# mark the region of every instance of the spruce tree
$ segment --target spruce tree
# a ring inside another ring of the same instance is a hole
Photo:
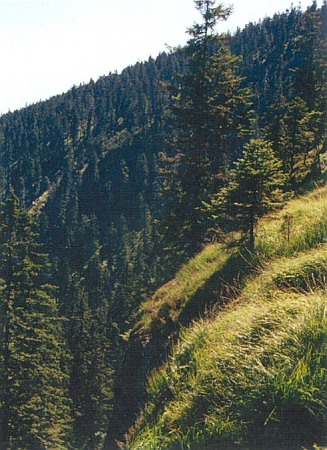
[[[71,298],[69,316],[69,321],[67,325],[67,340],[71,350],[72,358],[70,369],[70,382],[69,391],[72,402],[72,411],[74,438],[74,448],[93,450],[100,448],[104,438],[108,412],[112,406],[112,394],[111,389],[113,373],[111,365],[113,341],[108,338],[110,323],[107,317],[108,305],[105,304],[104,296],[100,291],[101,287],[97,283],[96,277],[101,275],[93,273],[94,290],[97,290],[97,299],[98,305],[90,305],[91,294],[88,294],[75,273],[71,285]],[[100,270],[94,266],[93,271]],[[100,285],[102,280],[98,280]]]
[[[317,111],[309,111],[304,100],[296,96],[291,102],[286,104],[284,115],[281,119],[281,131],[278,137],[277,153],[283,161],[284,171],[289,175],[291,186],[295,190],[297,183],[301,182],[306,174],[311,171],[311,167],[315,162],[315,158],[324,137],[320,135],[318,131],[322,113]],[[314,156],[312,157],[309,152],[314,150]]]
[[[180,50],[187,60],[187,72],[176,74],[174,84],[167,86],[172,95],[171,122],[174,130],[172,143],[175,156],[176,169],[179,180],[182,202],[177,202],[176,205],[182,205],[182,210],[170,215],[181,218],[183,230],[183,246],[194,251],[200,243],[206,226],[201,211],[201,203],[221,186],[220,179],[226,167],[226,161],[231,155],[231,149],[236,150],[238,137],[250,128],[250,92],[246,89],[241,88],[242,79],[236,75],[239,59],[231,54],[227,47],[223,42],[223,38],[215,33],[215,27],[219,21],[226,20],[231,13],[231,8],[226,8],[212,0],[195,0],[195,5],[202,17],[202,23],[193,25],[188,31],[190,37],[185,48]]]
[[[261,139],[252,139],[244,148],[242,156],[235,162],[235,166],[230,172],[230,183],[212,198],[211,206],[207,205],[215,221],[219,223],[222,228],[224,227],[241,230],[248,239],[248,248],[254,249],[254,230],[259,218],[270,211],[279,207],[282,203],[284,195],[281,189],[284,185],[285,181],[285,176],[282,170],[282,163],[275,156],[273,152],[271,143]]]
[[[41,253],[37,241],[37,236],[33,231],[33,222],[29,213],[20,208],[18,199],[11,190],[0,212],[0,251],[1,255],[0,270],[0,300],[1,316],[0,339],[0,411],[1,415],[0,430],[0,449],[28,449],[35,450],[49,448],[57,449],[64,448],[69,428],[69,409],[65,386],[67,382],[63,369],[67,356],[61,338],[61,321],[57,313],[54,287],[48,284],[48,264],[46,255]]]

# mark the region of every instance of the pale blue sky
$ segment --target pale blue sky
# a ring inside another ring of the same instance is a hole
[[[41,0],[37,1],[23,0],[0,0],[0,112],[4,113],[67,91],[72,87],[115,71],[119,72],[125,67],[140,61],[147,60],[150,55],[155,58],[159,53],[165,50],[165,44],[172,46],[182,45],[187,41],[186,29],[200,18],[192,0]],[[251,21],[256,22],[277,12],[283,12],[292,5],[291,0],[236,0],[223,3],[227,5],[234,4],[234,12],[227,22],[220,25],[218,31],[235,30],[237,26],[242,27]],[[303,0],[299,2],[293,1],[295,7],[301,5],[303,10],[312,4],[312,0]]]

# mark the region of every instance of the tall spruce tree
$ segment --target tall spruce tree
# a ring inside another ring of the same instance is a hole
[[[172,95],[171,118],[173,127],[175,131],[172,135],[174,139],[173,146],[176,156],[174,160],[179,183],[177,193],[183,200],[175,203],[183,209],[170,215],[178,217],[182,223],[184,248],[194,251],[200,243],[206,226],[201,211],[201,202],[221,186],[219,180],[225,169],[227,159],[231,156],[229,151],[237,149],[236,139],[250,128],[250,91],[240,87],[242,80],[236,73],[239,59],[231,54],[223,42],[223,38],[215,33],[215,27],[219,21],[226,20],[231,13],[231,8],[226,8],[222,5],[216,6],[215,0],[195,0],[195,5],[202,17],[202,23],[193,25],[188,31],[190,37],[185,48],[181,50],[187,60],[187,72],[176,74],[174,84],[167,86]]]
[[[53,287],[47,283],[48,264],[46,255],[40,253],[37,237],[33,230],[33,222],[29,213],[20,208],[18,199],[11,190],[0,212],[0,306],[1,310],[0,343],[0,449],[25,449],[36,450],[50,448],[56,449],[65,448],[67,435],[69,428],[69,407],[67,400],[65,385],[67,380],[62,367],[65,363],[66,355],[61,339],[61,321],[58,316]]]
[[[74,438],[74,448],[91,450],[100,449],[107,425],[107,414],[111,407],[112,395],[111,389],[112,379],[112,365],[113,340],[108,337],[110,325],[108,318],[108,307],[101,292],[101,274],[92,273],[92,280],[94,284],[94,291],[97,291],[97,304],[89,305],[93,294],[88,294],[75,273],[71,285],[71,298],[69,316],[69,322],[67,326],[67,338],[72,356],[69,391],[72,402],[72,411]],[[99,269],[94,261],[95,267],[90,269],[95,272]]]

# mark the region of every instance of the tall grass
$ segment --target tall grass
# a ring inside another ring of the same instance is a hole
[[[260,222],[257,231],[256,251],[257,257],[261,260],[267,260],[273,257],[289,256],[297,252],[307,250],[327,241],[327,183],[325,186],[318,188],[314,191],[291,201],[277,214],[269,215]]]
[[[160,328],[163,334],[167,328],[173,328],[178,322],[187,323],[187,319],[203,312],[205,306],[218,302],[223,303],[223,296],[233,297],[238,290],[242,286],[241,279],[257,266],[273,258],[288,257],[297,252],[303,252],[327,242],[327,185],[289,202],[284,209],[277,214],[270,215],[260,221],[257,231],[255,254],[246,256],[232,247],[228,249],[225,245],[216,243],[207,246],[194,258],[182,267],[173,280],[167,283],[158,290],[151,299],[142,304],[139,314],[141,318],[138,325],[144,332],[150,332],[154,328]]]
[[[326,392],[327,374],[326,357],[327,319],[326,314],[327,302],[325,293],[308,295],[280,292],[264,301],[246,302],[241,304],[213,320],[196,322],[191,329],[185,330],[165,367],[153,374],[148,387],[149,403],[139,424],[140,433],[128,445],[128,449],[139,450],[183,448],[199,448],[217,442],[228,447],[240,445],[242,449],[252,445],[267,446],[292,444],[291,448],[299,448],[304,445],[320,444],[323,440],[323,430],[326,417]],[[159,395],[162,399],[158,408]]]
[[[327,296],[326,287],[327,265],[327,185],[290,202],[283,210],[262,220],[257,231],[257,245],[252,259],[245,263],[255,264],[235,292],[241,293],[222,309],[213,311],[211,317],[195,321],[191,327],[182,329],[179,340],[162,368],[152,373],[148,385],[148,402],[134,428],[127,437],[128,450],[181,449],[273,449],[280,448],[295,449],[316,448],[327,443]],[[198,298],[195,293],[204,286],[214,289],[220,279],[227,279],[238,254],[225,251],[219,244],[205,250],[179,273],[176,279],[162,288],[152,300],[142,307],[149,322],[161,316],[165,321],[165,314],[178,322],[182,310]]]
[[[164,328],[167,321],[172,322],[177,322],[181,313],[187,304],[198,291],[203,288],[208,279],[223,267],[231,252],[227,251],[222,244],[217,243],[208,246],[200,253],[188,263],[183,266],[174,279],[158,289],[154,296],[143,304],[140,311],[141,319],[139,326],[144,331],[150,331],[154,324],[159,322],[161,327]]]
[[[323,244],[317,248],[318,249],[297,253],[295,258],[279,258],[275,264],[272,264],[273,271],[272,276],[272,282],[279,288],[291,288],[300,289],[304,291],[311,291],[319,287],[322,288],[327,285],[327,244]],[[269,269],[266,274],[269,275]]]

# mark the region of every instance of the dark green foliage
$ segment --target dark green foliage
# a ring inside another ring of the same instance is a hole
[[[219,193],[213,198],[210,208],[217,215],[216,219],[224,224],[231,222],[233,228],[240,229],[249,236],[249,244],[250,248],[254,248],[254,229],[258,219],[268,212],[281,206],[284,196],[281,189],[283,188],[285,181],[285,176],[282,170],[282,164],[274,155],[271,144],[269,142],[259,139],[253,140],[245,146],[241,157],[235,163],[235,168],[230,171],[230,181],[227,187],[221,189]]]
[[[272,135],[274,150],[283,163],[283,168],[288,177],[290,185],[293,189],[302,182],[306,175],[311,172],[317,161],[325,137],[319,133],[320,124],[323,114],[322,112],[314,111],[309,111],[308,107],[305,101],[301,97],[296,97],[288,103],[279,103],[276,109],[277,117],[274,118],[270,126],[269,135]]]
[[[174,84],[167,86],[172,96],[171,115],[170,119],[174,130],[172,147],[175,157],[172,162],[175,167],[175,175],[178,179],[171,188],[175,197],[179,197],[170,214],[170,222],[174,217],[182,223],[181,229],[184,249],[192,253],[201,243],[206,225],[201,212],[201,202],[208,198],[209,194],[215,192],[220,185],[219,179],[225,170],[227,160],[240,144],[238,137],[249,129],[251,120],[249,115],[250,97],[250,90],[239,87],[243,79],[235,74],[239,59],[231,54],[227,46],[223,44],[223,39],[215,33],[215,26],[219,21],[227,19],[231,12],[231,8],[225,8],[221,5],[217,7],[215,1],[195,1],[196,7],[202,15],[202,24],[196,24],[187,31],[190,37],[186,47],[179,51],[187,58],[187,72],[176,74]],[[168,178],[170,182],[172,170],[170,170]],[[178,182],[178,192],[174,188]],[[169,187],[166,180],[165,188]]]
[[[62,338],[62,321],[58,316],[57,306],[54,297],[54,288],[47,283],[48,267],[46,255],[40,253],[36,240],[36,235],[32,230],[32,222],[28,213],[19,207],[18,198],[11,192],[3,206],[0,216],[0,242],[1,262],[0,266],[1,294],[1,328],[0,332],[1,346],[0,351],[1,417],[0,432],[1,448],[46,449],[50,444],[52,448],[63,448],[67,442],[70,420],[70,411],[67,390],[68,379],[62,370],[67,356]]]
[[[319,10],[315,1],[312,6],[304,13],[298,8],[292,7],[289,11],[264,20],[260,23],[247,25],[243,31],[239,30],[231,39],[231,47],[236,54],[242,55],[242,74],[246,74],[246,84],[251,87],[255,95],[253,99],[258,125],[268,140],[273,142],[274,151],[282,159],[284,169],[289,175],[292,186],[301,184],[307,178],[320,172],[320,156],[326,149],[326,132],[327,121],[326,116],[327,86],[326,79],[327,63],[326,56],[327,34],[327,10],[325,2]]]
[[[72,351],[73,356],[70,367],[70,380],[69,393],[72,400],[72,412],[74,439],[72,447],[77,448],[97,449],[102,444],[107,424],[107,412],[112,406],[112,350],[109,346],[115,343],[114,336],[107,336],[107,311],[106,304],[91,307],[85,289],[75,279],[72,284],[73,288],[71,292],[72,300],[69,313],[69,322],[66,329],[68,344]],[[98,303],[103,298],[99,294]]]

